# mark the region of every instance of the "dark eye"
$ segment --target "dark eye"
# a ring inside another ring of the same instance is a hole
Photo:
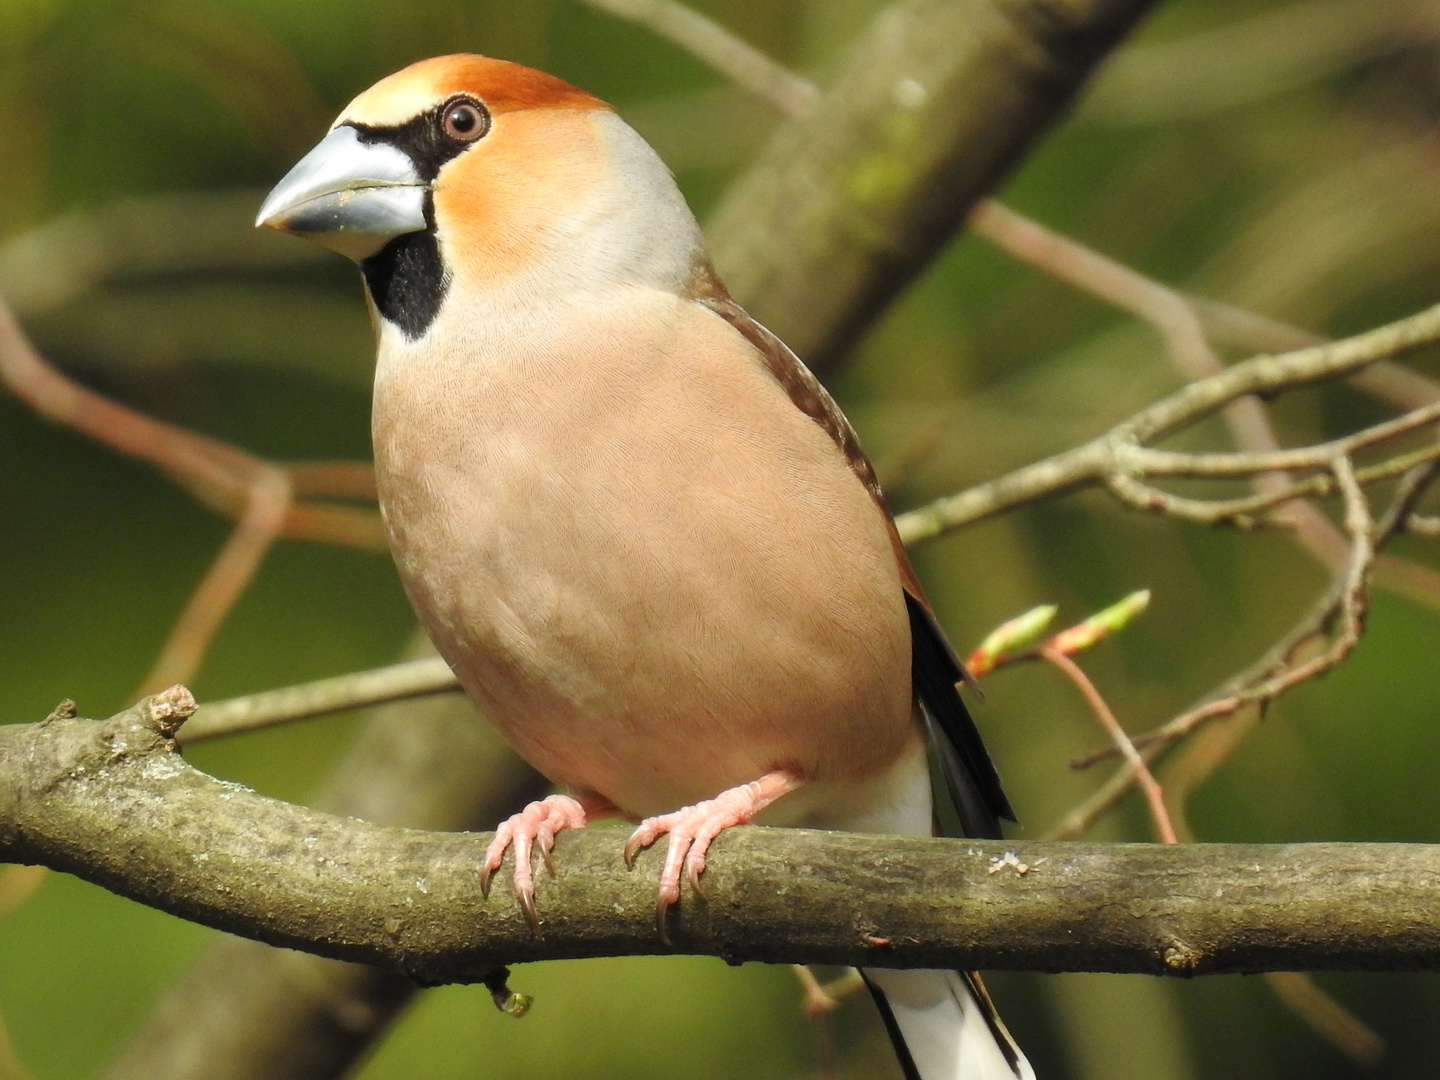
[[[458,98],[446,103],[441,112],[441,126],[445,135],[456,142],[467,143],[477,140],[488,132],[490,120],[488,111],[481,105],[468,99]]]

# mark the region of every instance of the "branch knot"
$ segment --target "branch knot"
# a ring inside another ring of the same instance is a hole
[[[178,683],[143,701],[139,711],[139,717],[142,724],[164,738],[173,738],[188,718],[194,714],[198,706],[193,694],[183,685]]]

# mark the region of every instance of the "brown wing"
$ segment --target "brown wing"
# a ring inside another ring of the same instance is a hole
[[[957,687],[970,677],[941,630],[899,536],[874,469],[847,418],[815,376],[781,340],[753,318],[729,296],[712,272],[703,273],[695,300],[719,315],[755,347],[768,369],[796,406],[829,434],[855,474],[875,500],[887,524],[903,584],[912,637],[912,683],[950,796],[966,835],[976,837],[1000,837],[999,818],[1015,819],[994,767]]]

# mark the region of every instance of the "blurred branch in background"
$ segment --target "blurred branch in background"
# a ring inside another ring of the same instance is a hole
[[[1236,19],[1216,28],[1169,41],[1136,47],[1109,64],[1084,105],[1085,116],[1113,123],[1144,124],[1208,115],[1282,93],[1354,67],[1376,57],[1427,46],[1440,38],[1440,20],[1433,5],[1422,0],[1372,0],[1359,4],[1338,0],[1306,0]]]
[[[1036,0],[905,0],[882,11],[809,114],[782,126],[759,157],[729,189],[707,228],[716,267],[736,297],[820,374],[829,369],[957,232],[971,206],[997,186],[1068,106],[1094,68],[1151,7],[1153,0],[1091,0],[1061,5]]]
[[[117,451],[154,464],[175,477],[209,505],[237,517],[239,523],[190,600],[143,685],[147,691],[193,675],[220,623],[247,586],[271,543],[281,535],[372,549],[385,548],[376,512],[314,500],[296,503],[294,494],[328,496],[330,472],[312,467],[301,473],[306,489],[297,492],[286,469],[218,440],[153,419],[86,388],[54,369],[35,352],[7,307],[0,300],[0,382],[44,417],[71,427]],[[340,495],[350,495],[355,485],[351,471],[339,470],[335,477]]]

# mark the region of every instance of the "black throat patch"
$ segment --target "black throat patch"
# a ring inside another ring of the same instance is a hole
[[[441,258],[436,235],[430,196],[426,195],[425,214],[428,225],[426,230],[401,235],[392,240],[376,254],[362,261],[360,265],[365,283],[376,310],[382,318],[398,327],[409,341],[416,340],[424,334],[436,317],[449,285],[450,275]]]
[[[360,262],[364,280],[374,306],[382,318],[398,327],[409,341],[422,336],[435,320],[452,278],[441,257],[436,234],[433,195],[426,193],[424,208],[427,229],[397,236],[376,254]],[[351,123],[361,143],[385,142],[408,154],[422,180],[432,183],[443,165],[469,147],[444,137],[439,123],[443,104],[403,124],[385,127]]]

